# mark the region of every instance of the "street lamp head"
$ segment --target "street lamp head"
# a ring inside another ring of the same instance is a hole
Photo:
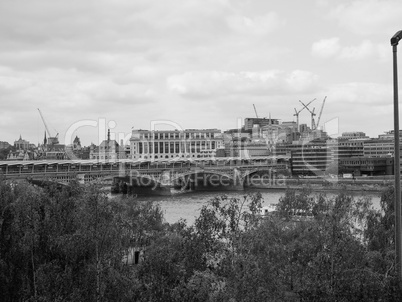
[[[395,46],[398,45],[399,40],[402,38],[402,30],[398,31],[391,39],[391,46]]]

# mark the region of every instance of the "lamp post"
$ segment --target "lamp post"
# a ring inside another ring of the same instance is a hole
[[[400,147],[399,134],[399,119],[398,96],[398,85],[397,62],[397,46],[399,41],[402,37],[402,30],[396,33],[391,39],[391,43],[393,50],[393,77],[394,99],[394,163],[395,185],[395,191],[394,189],[395,197],[394,203],[395,213],[395,242],[396,260],[396,264],[398,279],[398,283],[401,290],[402,288],[402,249],[401,226],[401,195],[400,172],[400,152],[399,145]]]

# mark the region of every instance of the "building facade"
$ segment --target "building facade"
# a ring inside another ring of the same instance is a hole
[[[296,123],[290,122],[286,122],[288,123],[283,123],[279,125],[274,125],[264,126],[262,129],[262,135],[267,141],[269,145],[279,144],[286,143],[291,143],[294,141],[299,140],[300,136],[300,132],[297,132],[297,127]]]
[[[247,130],[252,130],[255,124],[256,125],[257,125],[262,128],[262,127],[270,125],[277,125],[279,124],[279,120],[278,119],[264,118],[245,118],[244,123],[244,129]]]
[[[332,155],[332,161],[334,162],[338,161],[343,158],[359,157],[364,156],[364,145],[365,139],[343,139],[337,138],[339,139],[331,139],[326,142],[331,151]]]
[[[130,154],[132,159],[146,159],[155,160],[164,158],[168,159],[180,157],[185,158],[216,157],[216,150],[223,147],[223,141],[221,131],[217,129],[187,129],[183,131],[173,130],[153,130],[155,131],[136,129],[138,130],[132,130],[132,134],[130,140]]]
[[[340,138],[339,136],[340,141],[341,140],[346,139],[346,140],[353,139],[353,140],[358,139],[369,139],[369,137],[363,132],[343,132]]]
[[[394,152],[394,140],[392,139],[371,139],[373,140],[365,141],[363,147],[363,152],[365,157],[388,157],[393,156]]]
[[[125,159],[126,157],[124,149],[120,147],[120,145],[114,140],[105,140],[98,146],[96,146],[92,144],[90,147],[89,158],[92,159],[103,161],[115,161],[121,159]]]
[[[286,143],[276,144],[272,150],[272,155],[277,156],[290,156],[291,160],[291,169],[293,175],[318,175],[325,172],[331,162],[331,151],[325,140],[314,140],[307,143],[293,142],[292,144]]]
[[[340,159],[339,163],[343,168],[346,171],[351,173],[355,176],[359,176],[364,175],[368,176],[389,175],[393,175],[394,169],[394,159],[391,157],[386,157],[380,158],[374,157],[357,157],[355,158],[348,158]]]
[[[126,156],[124,148],[119,145],[116,140],[114,140],[110,139],[110,130],[108,130],[107,139],[101,142],[102,143],[98,146],[91,144],[89,154],[89,158],[92,159],[103,161],[115,161],[121,159],[126,159]]]
[[[14,142],[14,146],[16,150],[27,150],[30,148],[30,144],[29,141],[22,139],[21,134],[19,138],[19,139],[15,141]]]
[[[331,161],[330,151],[327,147],[323,146],[302,145],[295,148],[291,151],[291,167],[293,175],[319,175],[325,172]]]

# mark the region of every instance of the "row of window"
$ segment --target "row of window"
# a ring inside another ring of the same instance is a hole
[[[100,155],[95,155],[91,157],[93,158],[91,159],[115,159],[116,157],[117,156],[105,155],[106,156]],[[117,158],[119,158],[118,155]]]
[[[100,148],[99,146],[100,150],[115,150],[114,146],[100,146]]]
[[[369,160],[371,161],[365,160],[360,161],[358,160],[354,160],[346,161],[344,160],[343,159],[342,164],[347,165],[372,165],[379,164],[383,164],[387,163],[385,161],[380,159],[381,160]]]
[[[184,158],[185,156],[183,153],[181,156],[179,155],[153,155],[139,155],[139,158],[148,159],[161,159],[165,158],[167,159],[172,158],[181,157]],[[205,157],[208,158],[211,156],[206,154],[202,155],[196,155],[192,154],[194,155],[187,155],[187,158],[191,157],[194,158],[201,158]]]
[[[192,153],[207,149],[207,145],[203,142],[200,144],[198,141],[197,143],[193,142],[184,144],[185,143],[174,142],[168,143],[164,142],[146,143],[138,142],[138,154],[149,153],[179,153],[190,150]],[[217,146],[215,141],[210,141],[210,149],[216,149]]]
[[[152,133],[146,133],[140,134],[140,138],[143,139],[178,139],[185,138],[190,139],[213,138],[215,137],[215,133],[211,132],[190,133],[186,132],[163,132],[161,133],[156,132]]]

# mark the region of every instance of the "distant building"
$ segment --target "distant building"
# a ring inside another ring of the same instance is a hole
[[[269,147],[265,139],[251,139],[248,137],[230,137],[228,138],[227,135],[224,141],[225,143],[225,157],[234,157],[249,158],[266,156],[270,155]]]
[[[108,130],[108,132],[107,139],[103,141],[102,142],[98,147],[93,144],[92,143],[90,147],[90,151],[89,155],[90,159],[95,159],[103,161],[115,161],[121,159],[125,159],[126,157],[124,148],[119,145],[116,140],[111,140],[110,137],[110,130]]]
[[[30,148],[30,144],[29,141],[22,139],[21,134],[19,138],[19,139],[15,141],[14,142],[14,146],[16,150],[27,150]]]
[[[77,135],[73,141],[72,150],[75,151],[80,151],[82,148],[80,140]]]
[[[368,139],[364,140],[363,145],[363,152],[365,157],[389,157],[394,156],[394,131],[392,130],[378,136],[378,138]],[[399,139],[401,143],[402,141],[402,131],[399,132]],[[402,151],[402,143],[400,146]]]
[[[301,142],[285,143],[275,144],[271,150],[273,156],[290,156],[291,160],[291,166],[292,174],[297,175],[317,175],[325,172],[331,161],[331,151],[325,140],[317,139],[305,143]]]
[[[244,129],[247,130],[252,130],[255,124],[256,125],[257,125],[261,127],[261,128],[265,126],[272,125],[277,125],[279,124],[279,120],[278,119],[264,118],[245,118],[244,123]]]
[[[353,174],[355,176],[368,175],[366,176],[387,175],[393,175],[394,169],[394,161],[392,157],[375,158],[371,157],[357,157],[353,158],[346,158],[340,159],[339,163],[343,170]]]
[[[363,144],[363,152],[365,157],[389,157],[393,156],[394,152],[394,140],[388,139],[374,139],[366,141]]]
[[[34,154],[32,151],[20,149],[16,151],[10,151],[7,157],[7,160],[12,161],[17,161],[22,160],[20,161],[26,160],[30,160],[34,159]]]
[[[312,142],[305,144],[295,145],[291,150],[291,167],[293,175],[315,175],[320,174],[325,172],[331,161],[331,153],[329,149],[324,142]]]
[[[90,159],[90,147],[82,147],[81,144],[80,140],[78,136],[76,136],[72,144],[65,147],[66,155],[68,159]]]
[[[130,154],[132,159],[150,159],[173,158],[181,157],[186,158],[216,157],[216,150],[223,147],[223,141],[221,131],[217,129],[187,129],[183,131],[173,130],[155,130],[153,131],[137,129],[132,131],[132,135],[130,139]]]
[[[300,132],[297,132],[297,127],[296,123],[292,122],[288,122],[280,124],[269,125],[262,127],[262,134],[270,146],[280,143],[291,143],[294,141],[299,140],[300,136]]]
[[[343,132],[341,137],[338,137],[339,140],[343,140],[360,139],[369,139],[369,137],[363,132]]]
[[[240,157],[245,158],[262,157],[266,156],[267,158],[270,154],[270,152],[269,147],[265,140],[254,140],[249,142],[243,147],[242,154],[240,154]]]
[[[344,158],[359,157],[364,156],[364,142],[371,140],[368,138],[356,138],[348,139],[344,136],[334,139],[329,139],[327,142],[328,147],[331,149],[332,155],[332,161],[337,161],[340,159]]]
[[[307,142],[315,140],[325,140],[329,139],[329,138],[326,132],[322,130],[318,129],[314,130],[310,130],[306,132],[302,132],[301,135],[300,140],[304,142]]]
[[[394,140],[394,130],[391,130],[384,133],[385,134],[380,134],[378,137],[378,139],[393,140]],[[399,131],[399,137],[401,141],[402,139],[402,130]]]
[[[308,124],[300,124],[299,127],[299,132],[302,133],[309,132],[311,129],[306,125]]]

